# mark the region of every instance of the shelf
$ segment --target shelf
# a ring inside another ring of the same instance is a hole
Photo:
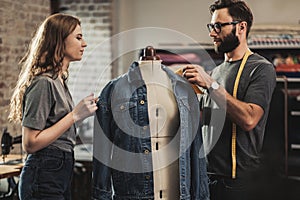
[[[300,149],[300,144],[291,144],[291,149]]]
[[[159,49],[179,50],[198,50],[196,49],[214,50],[214,45],[211,43],[204,43],[200,42],[198,43],[159,43],[157,47]],[[294,49],[299,50],[300,42],[300,38],[299,41],[295,42],[289,42],[291,41],[283,42],[260,42],[259,44],[255,43],[255,44],[249,40],[248,44],[250,49],[271,49],[269,50],[276,49],[290,49],[290,50]]]
[[[276,79],[277,82],[287,82],[285,81],[290,82],[300,82],[300,78],[295,77],[297,78],[293,77],[288,77],[278,76]]]
[[[299,49],[300,43],[297,45],[257,45],[249,44],[249,48],[252,49]]]
[[[248,40],[248,44],[250,48],[255,49],[299,49],[300,43],[300,26],[297,24],[289,24],[291,25],[286,24],[282,25],[278,24],[277,25],[273,24],[255,24],[252,28],[249,35]],[[172,42],[174,43],[169,42],[163,43],[165,42],[158,43],[158,47],[164,49],[200,49],[213,50],[214,46],[212,42],[210,43],[200,41],[192,43],[184,43],[175,41],[177,42]]]
[[[300,116],[300,111],[291,111],[291,116]]]

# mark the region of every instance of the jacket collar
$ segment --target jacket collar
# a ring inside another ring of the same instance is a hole
[[[130,67],[128,73],[128,82],[130,83],[138,81],[142,81],[142,77],[138,62],[133,62]],[[177,81],[185,83],[187,83],[187,80],[183,78],[183,77],[176,74],[170,69],[166,66],[162,64],[161,67],[167,74],[171,80],[177,82]]]

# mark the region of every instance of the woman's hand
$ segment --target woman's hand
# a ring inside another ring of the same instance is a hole
[[[74,121],[75,122],[81,121],[88,117],[92,116],[94,113],[98,108],[96,104],[96,103],[98,100],[98,98],[96,98],[95,99],[94,94],[90,94],[90,95],[81,100],[75,107],[72,112]]]

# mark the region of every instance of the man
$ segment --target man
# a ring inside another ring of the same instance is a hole
[[[263,57],[250,51],[247,44],[247,38],[252,25],[253,17],[251,10],[244,1],[232,0],[219,0],[210,6],[210,11],[212,15],[211,23],[207,25],[210,37],[212,38],[217,53],[224,53],[224,62],[215,68],[210,75],[206,73],[202,67],[194,65],[188,66],[184,69],[184,75],[191,83],[195,83],[207,90],[208,94],[204,96],[204,105],[203,114],[204,118],[203,133],[206,144],[205,149],[207,154],[208,170],[210,181],[210,192],[212,200],[231,200],[258,199],[262,197],[258,191],[259,187],[261,160],[260,160],[266,122],[269,110],[269,106],[274,88],[276,84],[276,74],[273,65]],[[214,120],[212,116],[217,116],[224,111],[224,120]]]

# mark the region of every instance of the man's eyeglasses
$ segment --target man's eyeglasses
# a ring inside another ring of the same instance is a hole
[[[235,25],[241,22],[239,21],[231,21],[233,22],[221,23],[218,22],[214,24],[207,24],[207,27],[210,33],[213,29],[216,33],[220,33],[221,32],[221,28],[224,26],[231,25]]]

